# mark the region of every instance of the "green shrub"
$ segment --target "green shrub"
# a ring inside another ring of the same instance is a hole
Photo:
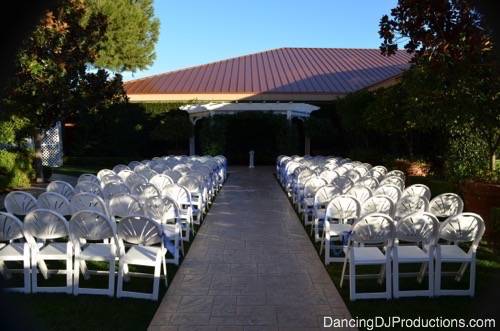
[[[445,165],[447,176],[456,181],[462,180],[468,178],[481,178],[486,176],[485,171],[488,167],[488,157],[486,145],[480,137],[480,132],[478,132],[477,128],[467,125],[464,123],[452,130],[452,134],[449,141],[449,146]]]
[[[29,151],[14,151],[0,150],[0,191],[12,188],[22,188],[29,187],[34,176],[34,171],[32,166],[33,154]]]

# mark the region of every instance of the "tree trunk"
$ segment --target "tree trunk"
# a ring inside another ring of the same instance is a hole
[[[490,155],[490,169],[493,173],[496,169],[496,153],[494,150]]]
[[[42,148],[43,134],[43,130],[39,129],[35,129],[33,134],[33,138],[35,150],[35,157],[34,164],[36,175],[36,182],[39,183],[43,183],[44,181],[43,167],[42,160]]]

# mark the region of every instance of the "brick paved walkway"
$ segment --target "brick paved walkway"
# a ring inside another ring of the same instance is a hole
[[[350,314],[322,264],[315,250],[281,188],[273,176],[273,167],[259,167],[252,169],[232,166],[229,178],[216,200],[165,296],[150,325],[150,330],[308,330],[320,329],[324,315],[348,319]]]

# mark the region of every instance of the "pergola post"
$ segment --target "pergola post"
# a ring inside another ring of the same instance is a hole
[[[195,155],[195,137],[194,132],[189,138],[189,155],[191,156]]]
[[[304,155],[310,155],[310,151],[311,143],[310,137],[307,135],[305,135],[304,148]]]

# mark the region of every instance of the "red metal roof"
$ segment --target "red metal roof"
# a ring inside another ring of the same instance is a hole
[[[128,94],[220,94],[241,93],[264,94],[268,93],[277,94],[344,94],[374,85],[397,76],[404,70],[408,68],[408,63],[411,57],[407,52],[399,51],[394,56],[386,57],[381,55],[378,49],[311,48],[310,48],[280,48],[183,69],[125,82],[125,88]]]

